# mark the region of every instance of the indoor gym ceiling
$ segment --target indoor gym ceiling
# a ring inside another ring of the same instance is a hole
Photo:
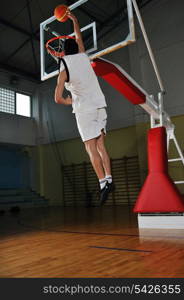
[[[0,54],[0,67],[1,71],[13,73],[18,76],[27,78],[35,81],[40,82],[40,37],[39,30],[40,23],[52,16],[55,7],[60,4],[70,5],[76,2],[75,0],[27,0],[7,1],[3,0],[1,3],[0,18],[0,37],[1,41]],[[85,10],[82,6],[79,8],[81,14],[86,14],[92,21],[96,21],[98,27],[99,26],[103,29],[107,27],[106,35],[111,29],[110,21],[113,20],[113,28],[121,22],[126,15],[126,0],[103,0],[99,1],[95,0],[89,0],[85,6]],[[152,0],[136,0],[140,8],[141,8]]]

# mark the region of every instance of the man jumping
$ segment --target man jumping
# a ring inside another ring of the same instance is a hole
[[[104,204],[107,199],[110,192],[112,192],[114,186],[112,180],[110,160],[104,143],[104,139],[106,132],[106,123],[107,119],[105,98],[89,60],[88,56],[86,55],[78,21],[76,17],[69,11],[68,17],[72,20],[75,34],[75,39],[66,39],[64,43],[64,57],[61,62],[60,69],[60,73],[58,77],[57,84],[55,91],[55,102],[59,104],[72,105],[76,120],[79,132],[93,167],[99,180],[100,188],[100,205]],[[71,92],[72,98],[69,95],[66,99],[63,96],[64,87]]]

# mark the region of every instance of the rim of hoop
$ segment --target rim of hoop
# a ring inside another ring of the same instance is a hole
[[[56,57],[60,57],[64,56],[64,51],[60,52],[59,52],[55,50],[50,48],[49,46],[51,45],[48,45],[54,41],[54,40],[63,39],[75,39],[75,37],[67,35],[64,35],[60,36],[54,37],[47,41],[46,45],[45,45],[47,50],[50,54],[55,56]]]

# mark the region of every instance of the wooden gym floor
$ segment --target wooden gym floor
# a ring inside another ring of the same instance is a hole
[[[28,209],[13,215],[9,213],[0,216],[0,278],[8,277],[15,278],[25,277],[29,278],[34,277],[62,278],[71,277],[117,277],[121,278],[140,277],[184,277],[184,230],[148,230],[140,235],[137,226],[136,216],[132,213],[130,208],[121,206],[117,207],[107,207],[100,208],[96,207],[90,208],[56,208]]]

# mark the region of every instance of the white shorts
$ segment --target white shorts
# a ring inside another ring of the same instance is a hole
[[[94,111],[85,113],[79,113],[75,114],[76,119],[79,132],[83,142],[87,141],[94,138],[100,137],[102,129],[106,134],[106,129],[107,115],[106,110],[105,108],[101,108]]]

